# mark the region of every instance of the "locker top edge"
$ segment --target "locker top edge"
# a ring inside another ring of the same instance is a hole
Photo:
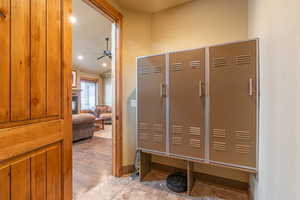
[[[219,44],[212,45],[208,45],[196,48],[187,49],[175,51],[172,51],[158,54],[154,54],[143,56],[137,56],[136,59],[138,59],[157,56],[163,55],[167,55],[173,53],[189,51],[194,50],[206,48],[220,46],[231,44],[240,43],[240,42],[257,41],[258,43],[259,39],[258,37],[256,38],[254,38],[245,40],[241,40],[232,42],[228,42]]]

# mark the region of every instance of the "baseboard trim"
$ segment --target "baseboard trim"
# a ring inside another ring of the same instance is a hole
[[[135,169],[134,165],[126,165],[128,166],[123,166],[122,170],[123,174],[124,175],[132,173],[136,170]]]

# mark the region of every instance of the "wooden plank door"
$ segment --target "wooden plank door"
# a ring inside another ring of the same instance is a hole
[[[7,200],[36,200],[50,200],[71,199],[72,195],[71,190],[72,164],[71,119],[70,99],[71,93],[71,30],[68,18],[71,11],[71,0],[0,0],[0,47],[1,51],[0,58],[0,120],[0,200]]]

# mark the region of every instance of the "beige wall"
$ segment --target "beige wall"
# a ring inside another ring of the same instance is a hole
[[[197,48],[202,46],[233,41],[246,39],[248,34],[247,19],[247,11],[248,9],[247,0],[194,0],[192,2],[153,14],[152,19],[152,50],[154,54],[163,52],[186,49],[189,48]]]
[[[135,140],[135,130],[136,126],[135,119],[135,108],[130,106],[131,100],[135,99],[136,79],[136,57],[139,56],[146,55],[151,53],[150,49],[151,45],[151,16],[148,14],[141,13],[125,9],[122,12],[124,16],[123,49],[123,116],[123,164],[124,166],[133,164],[134,161],[136,145]]]
[[[252,178],[252,188],[254,196],[256,200],[277,200],[288,199],[292,200],[300,199],[300,195],[299,191],[300,185],[300,136],[299,132],[300,128],[300,70],[300,28],[299,24],[300,14],[299,10],[300,4],[300,0],[249,0],[249,37],[260,37],[260,70],[261,94],[260,119],[259,172],[257,178]]]
[[[147,14],[120,8],[120,10],[124,16],[124,31],[123,36],[124,40],[123,53],[123,88],[124,92],[123,97],[123,157],[123,166],[130,165],[134,163],[136,145],[135,136],[136,138],[135,108],[131,107],[131,100],[135,99],[136,79],[136,57],[173,50],[185,49],[199,47],[205,45],[247,39],[248,32],[247,19],[247,7],[248,5],[246,0],[207,0],[195,0],[193,2],[153,14]],[[212,167],[197,165],[196,168],[199,171],[245,182],[249,182],[247,174],[237,171]],[[153,160],[162,164],[171,164],[178,167],[183,167],[181,162],[177,163],[171,160],[165,161],[156,157]]]

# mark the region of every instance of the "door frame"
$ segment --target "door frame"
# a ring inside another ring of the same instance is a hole
[[[103,14],[115,24],[116,31],[115,46],[115,59],[114,82],[112,83],[115,89],[114,94],[115,100],[113,106],[113,115],[112,119],[114,127],[113,129],[112,154],[112,175],[118,177],[122,176],[122,158],[123,160],[122,151],[122,79],[122,33],[123,17],[121,13],[109,3],[105,0],[83,0]],[[65,133],[64,137],[63,152],[63,187],[64,199],[68,200],[72,200],[72,125],[71,107],[72,91],[71,81],[72,67],[72,27],[69,19],[72,14],[72,0],[63,0],[62,6],[63,14],[62,34],[63,42],[62,44],[63,54],[64,84],[64,102],[66,102],[63,113],[66,125],[64,127]]]

